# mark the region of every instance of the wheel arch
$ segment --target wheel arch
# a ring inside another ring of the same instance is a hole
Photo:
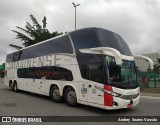
[[[62,90],[59,84],[57,83],[52,83],[49,88],[49,95],[50,97],[52,87],[55,86],[57,86],[58,87],[60,91],[60,95],[62,96],[63,94],[62,95]]]
[[[74,85],[68,83],[66,84],[65,84],[63,88],[62,94],[64,97],[65,91],[65,90],[69,87],[73,88],[75,90],[76,94],[77,100],[79,99],[79,95],[78,90]]]

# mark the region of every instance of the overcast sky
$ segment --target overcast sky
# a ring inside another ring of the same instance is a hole
[[[62,32],[68,32],[74,30],[74,9],[72,3],[73,2],[81,4],[81,5],[77,7],[77,29],[89,27],[98,27],[107,29],[117,33],[122,36],[129,46],[132,52],[136,54],[143,54],[156,52],[160,50],[160,0],[0,0],[0,57],[0,61],[2,58],[5,62],[5,58],[8,53],[15,51],[16,50],[8,46],[10,43],[20,45],[23,43],[19,40],[15,39],[16,35],[15,33],[11,32],[11,30],[15,30],[17,25],[23,27],[26,25],[26,22],[31,22],[29,14],[33,14],[40,24],[44,16],[48,17],[47,18],[47,27],[51,32],[55,31]]]

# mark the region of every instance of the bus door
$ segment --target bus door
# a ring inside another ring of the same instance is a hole
[[[92,64],[89,64],[88,67],[88,76],[90,80],[88,84],[88,102],[99,104],[101,105],[102,104],[103,106],[104,102],[104,98],[103,85],[104,87],[103,82],[103,64],[101,63],[96,63]]]

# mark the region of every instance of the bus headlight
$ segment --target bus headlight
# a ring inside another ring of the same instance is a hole
[[[106,90],[103,91],[108,94],[116,97],[120,97],[122,95],[120,94]]]
[[[120,97],[122,95],[108,90],[106,90],[103,88],[99,87],[95,85],[94,87],[99,90],[104,92],[115,97]]]

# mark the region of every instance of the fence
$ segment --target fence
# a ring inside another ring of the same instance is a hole
[[[160,88],[160,73],[158,74],[153,73],[155,72],[144,72],[138,71],[137,75],[139,86],[140,84],[140,88]]]

